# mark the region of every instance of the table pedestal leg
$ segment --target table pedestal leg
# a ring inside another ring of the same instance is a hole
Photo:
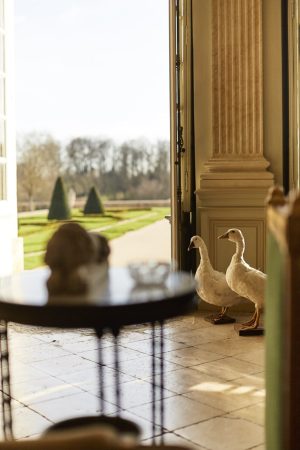
[[[159,423],[160,429],[161,441],[162,445],[164,441],[164,401],[163,396],[164,392],[164,355],[163,357],[164,349],[164,323],[162,320],[159,324],[159,331],[157,335],[155,329],[155,322],[151,324],[152,326],[152,394],[152,432],[153,434],[152,441],[155,445],[156,424],[156,412],[158,412],[160,419]],[[157,361],[160,361],[160,375],[156,374],[156,369]],[[159,393],[156,392],[158,386],[159,388]],[[159,382],[157,383],[158,378]]]
[[[164,382],[164,354],[163,356],[164,350],[164,323],[162,320],[160,323],[160,417],[161,439],[161,444],[165,443],[164,442],[164,402],[163,398]]]
[[[120,378],[119,353],[118,338],[120,330],[116,328],[112,330],[112,332],[114,336],[114,366],[116,374],[115,379],[115,391],[117,410],[117,416],[119,416],[121,411],[121,404],[120,383]]]
[[[152,440],[154,446],[155,444],[155,440],[156,418],[156,345],[155,326],[155,322],[151,323],[152,329],[152,431],[153,435]]]
[[[96,334],[98,339],[98,349],[99,369],[99,388],[100,406],[100,410],[101,414],[105,414],[105,406],[104,379],[104,369],[103,354],[102,341],[103,331],[101,330],[96,330]]]
[[[9,352],[7,330],[7,322],[1,320],[0,325],[0,355],[1,377],[2,403],[3,432],[5,440],[13,439],[13,426],[12,419],[11,402],[10,381],[9,358]]]

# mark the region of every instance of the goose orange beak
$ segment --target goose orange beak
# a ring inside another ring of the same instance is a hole
[[[228,239],[229,235],[229,233],[227,232],[222,235],[218,236],[218,239]]]

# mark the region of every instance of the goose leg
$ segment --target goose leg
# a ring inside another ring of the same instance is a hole
[[[228,309],[228,307],[222,307],[220,312],[217,317],[220,318],[222,318],[225,314],[226,316],[226,313]]]
[[[261,310],[258,306],[257,308],[257,312],[255,324],[255,328],[257,328],[259,325],[260,320]]]
[[[226,307],[222,307],[220,311],[217,315],[213,316],[211,316],[214,321],[217,321],[223,318],[226,313],[228,308]]]
[[[251,320],[248,322],[244,324],[243,324],[241,329],[245,330],[250,329],[256,329],[259,325],[260,316],[261,312],[260,308],[256,305],[255,306],[255,311],[253,316]]]
[[[255,306],[255,311],[252,317],[249,321],[242,324],[242,329],[246,328],[253,325],[256,322],[257,310]]]

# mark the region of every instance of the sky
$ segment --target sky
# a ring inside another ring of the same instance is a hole
[[[120,141],[144,136],[150,140],[169,139],[169,74],[168,37],[168,0],[15,0],[16,97],[16,110],[17,132],[21,133],[34,131],[49,132],[56,138],[64,140],[77,136],[96,136],[109,137]]]

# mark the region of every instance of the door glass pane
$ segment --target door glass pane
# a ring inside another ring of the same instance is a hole
[[[3,73],[5,71],[4,58],[4,35],[1,34],[1,31],[0,33],[0,73]]]
[[[4,165],[0,165],[0,200],[2,200],[6,198],[6,166]]]
[[[4,28],[4,0],[0,0],[0,28]]]
[[[4,118],[3,117],[5,114],[5,80],[0,74],[0,118]]]
[[[0,119],[0,157],[6,156],[4,155],[6,154],[5,147],[5,121],[2,119]]]
[[[5,91],[5,78],[4,73],[5,69],[4,56],[4,46],[5,42],[4,27],[4,0],[0,0],[0,157],[5,157],[6,152],[5,149]],[[6,197],[6,167],[5,160],[0,163],[0,200],[4,200]]]

